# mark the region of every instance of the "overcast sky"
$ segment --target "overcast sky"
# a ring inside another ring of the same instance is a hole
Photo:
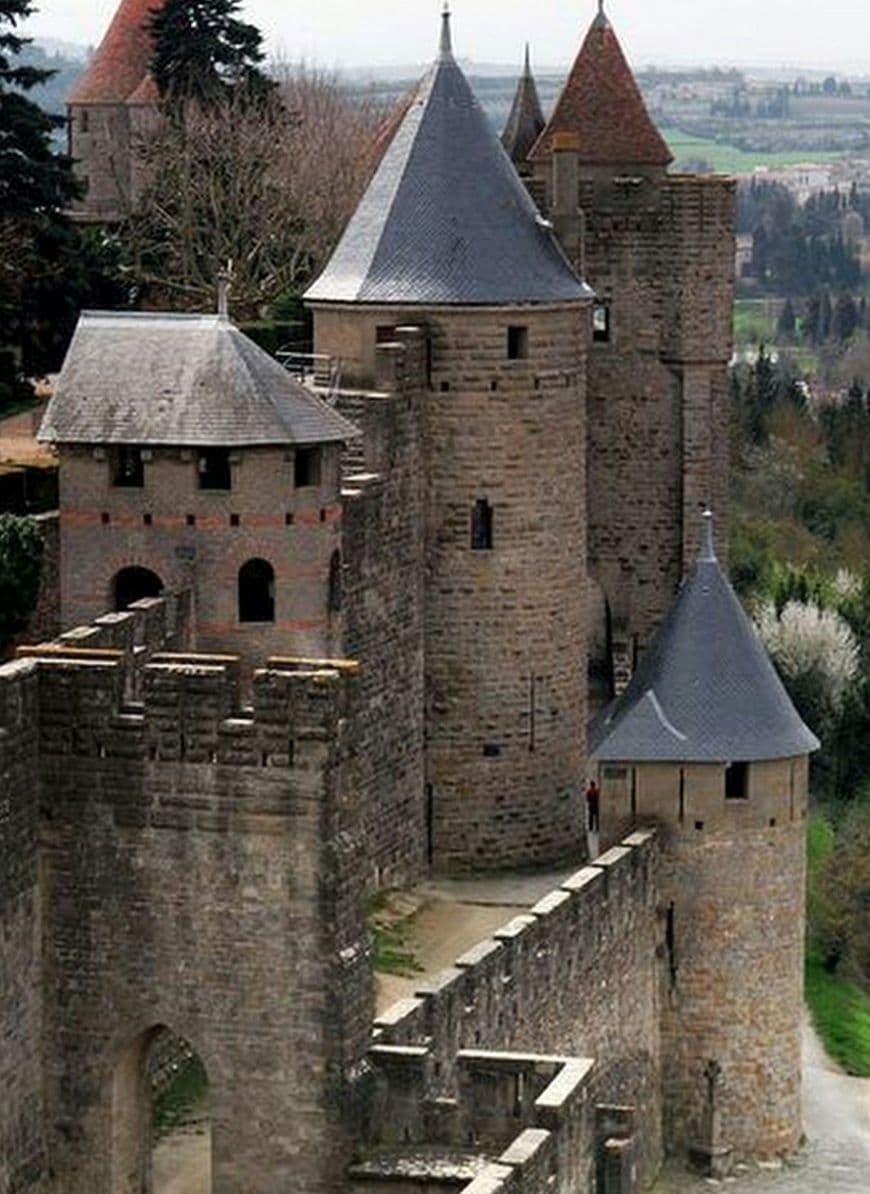
[[[606,8],[634,65],[676,62],[824,66],[845,65],[870,74],[870,0],[672,0],[606,0]],[[243,0],[243,15],[262,29],[271,48],[293,59],[304,57],[326,67],[425,63],[432,57],[441,0]],[[542,65],[562,65],[572,59],[581,36],[596,11],[597,0],[452,0],[456,55],[480,63],[510,63],[520,57],[524,40],[531,40],[535,61]],[[35,0],[40,9],[28,24],[29,32],[86,44],[98,42],[120,0]]]

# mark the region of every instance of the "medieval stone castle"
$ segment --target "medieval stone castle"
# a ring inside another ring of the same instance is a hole
[[[57,565],[60,633],[0,669],[0,1192],[131,1194],[151,1190],[147,1061],[154,1036],[167,1029],[193,1044],[208,1070],[215,1193],[626,1193],[648,1187],[666,1154],[691,1155],[706,1172],[723,1172],[732,1156],[771,1158],[799,1145],[805,816],[812,735],[799,720],[717,562],[710,506],[724,545],[727,476],[726,371],[730,350],[735,187],[728,179],[669,174],[670,153],[649,118],[609,20],[600,6],[551,118],[544,121],[528,62],[500,145],[454,58],[446,13],[437,58],[415,93],[331,262],[309,292],[318,369],[304,385],[245,337],[226,315],[83,313],[41,432],[58,452],[61,492]],[[442,873],[556,873],[552,893],[375,1018],[368,908],[372,894]],[[125,0],[70,107],[74,149],[91,183],[90,214],[110,218],[130,169],[122,149],[138,100],[151,102],[142,19],[152,0]],[[601,848],[586,834],[583,793],[589,774],[601,781]]]

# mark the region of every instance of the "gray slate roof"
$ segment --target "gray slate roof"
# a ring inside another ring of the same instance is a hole
[[[328,266],[304,297],[313,302],[440,305],[447,304],[517,304],[590,299],[592,292],[580,281],[533,203],[452,54],[446,13],[441,53],[422,84]]]
[[[524,163],[546,126],[534,77],[531,70],[529,51],[527,44],[523,72],[518,82],[510,114],[501,139],[504,147],[513,162],[518,165]]]
[[[816,751],[820,743],[799,717],[752,625],[714,556],[711,529],[705,549],[625,692],[590,724],[589,753],[601,762],[748,762],[800,756]]]
[[[43,441],[66,442],[226,446],[341,442],[359,435],[356,427],[298,383],[274,359],[220,315],[84,312],[80,318],[39,433]]]

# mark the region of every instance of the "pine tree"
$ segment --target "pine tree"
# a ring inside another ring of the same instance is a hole
[[[796,318],[794,308],[791,299],[787,298],[780,314],[777,327],[778,338],[790,343],[794,339],[796,330]]]
[[[26,92],[50,77],[53,72],[42,70],[14,61],[28,41],[15,32],[16,27],[33,12],[32,0],[0,0],[0,218],[35,212],[49,212],[62,209],[78,191],[68,158],[58,154],[52,144],[52,134],[63,122],[62,118],[50,116],[28,98]]]
[[[167,0],[163,8],[154,13],[149,27],[154,39],[154,52],[151,63],[151,71],[161,95],[172,103],[193,99],[207,105],[218,103],[224,97],[242,87],[255,99],[262,99],[272,92],[275,85],[259,68],[265,57],[261,33],[256,27],[235,18],[242,0]]]

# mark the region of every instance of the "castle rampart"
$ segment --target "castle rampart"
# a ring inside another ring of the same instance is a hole
[[[371,975],[366,939],[363,867],[353,779],[355,664],[275,660],[254,677],[252,705],[241,706],[237,659],[152,653],[135,688],[142,699],[129,700],[129,650],[91,644],[83,631],[0,670],[5,733],[0,743],[4,798],[15,811],[15,831],[3,835],[16,860],[4,873],[4,928],[16,959],[4,957],[4,978],[24,984],[15,999],[3,1000],[4,1033],[14,1045],[3,1053],[4,1086],[15,1096],[4,1101],[2,1153],[20,1188],[35,1184],[46,1155],[63,1194],[117,1194],[140,1189],[149,1138],[140,1071],[149,1033],[164,1025],[193,1044],[209,1073],[215,1189],[269,1190],[304,1173],[306,1190],[332,1192],[350,1155],[345,1099],[371,1023]],[[94,637],[101,644],[134,622],[144,634],[159,621],[159,602],[120,623],[104,618]],[[245,1115],[239,1115],[238,1084],[245,1088]]]
[[[427,1107],[461,1097],[463,1050],[552,1052],[596,1061],[590,1087],[594,1104],[630,1104],[634,1106],[641,1180],[651,1179],[661,1158],[658,982],[657,946],[663,935],[656,875],[658,852],[654,833],[640,832],[584,868],[526,913],[509,923],[419,990],[417,996],[398,1004],[376,1019],[376,1044],[424,1048],[418,1080],[425,1083],[425,1099],[407,1097],[404,1113],[394,1110],[392,1120],[377,1116],[378,1131],[389,1121],[400,1134],[406,1127],[412,1140],[422,1131]],[[476,1115],[488,1103],[477,1100]]]

